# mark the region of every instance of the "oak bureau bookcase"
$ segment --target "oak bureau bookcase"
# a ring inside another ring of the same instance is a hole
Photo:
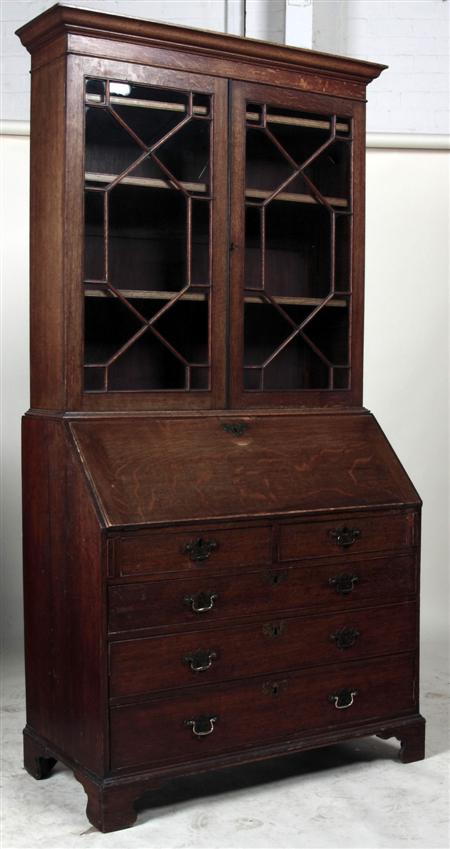
[[[133,824],[138,798],[171,779],[371,735],[399,738],[403,762],[424,757],[424,719],[419,715],[418,652],[419,497],[373,416],[362,407],[365,115],[366,86],[384,66],[315,52],[56,5],[18,31],[32,58],[31,215],[31,408],[23,420],[24,530],[27,705],[24,766],[36,778],[47,778],[57,759],[69,766],[87,791],[87,818],[104,832]]]

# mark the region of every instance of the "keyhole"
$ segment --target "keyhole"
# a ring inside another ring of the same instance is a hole
[[[279,691],[279,686],[278,684],[274,684],[273,686],[272,684],[272,694],[273,696],[277,696]]]
[[[276,638],[281,632],[281,627],[279,626],[274,626],[273,629],[273,634]]]
[[[280,575],[278,574],[274,574],[272,577],[272,582],[275,586],[276,585],[280,583]]]

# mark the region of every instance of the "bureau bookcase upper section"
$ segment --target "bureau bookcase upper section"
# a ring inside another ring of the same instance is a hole
[[[384,66],[232,37],[56,6],[18,32],[32,54],[31,231],[31,407],[44,409],[97,411],[318,406],[361,404],[364,240],[365,87]]]

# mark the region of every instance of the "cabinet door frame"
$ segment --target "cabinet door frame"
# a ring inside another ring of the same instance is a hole
[[[364,229],[365,119],[365,104],[347,99],[303,92],[267,85],[233,81],[231,87],[230,130],[231,134],[230,171],[231,186],[230,321],[230,392],[231,406],[237,408],[266,408],[276,406],[296,407],[361,406],[362,400],[363,313],[364,267]],[[307,113],[336,114],[353,119],[353,153],[351,163],[351,187],[353,199],[353,213],[350,280],[349,339],[349,357],[351,380],[350,389],[243,390],[243,315],[243,296],[245,268],[245,180],[246,104],[259,102],[268,103],[277,108],[296,109]]]
[[[82,411],[189,410],[225,407],[225,364],[226,326],[222,316],[226,315],[228,259],[228,234],[226,225],[228,201],[228,164],[223,152],[226,147],[228,111],[227,107],[228,87],[225,79],[143,65],[137,65],[120,61],[69,55],[67,73],[65,193],[64,204],[66,242],[64,280],[66,296],[65,325],[66,353],[65,373],[67,384],[67,408]],[[84,87],[86,77],[110,78],[120,81],[143,85],[211,94],[213,119],[211,171],[212,219],[211,234],[212,276],[210,296],[209,343],[211,377],[210,390],[161,390],[146,391],[136,390],[88,392],[84,390],[83,360],[84,356],[84,294],[83,290],[84,268],[84,114],[85,102]]]

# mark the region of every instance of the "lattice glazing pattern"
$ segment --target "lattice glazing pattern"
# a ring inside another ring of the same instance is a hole
[[[85,185],[85,346],[84,367],[86,391],[123,391],[206,390],[210,389],[211,191],[210,141],[212,121],[210,95],[90,78],[86,82]]]
[[[351,176],[352,120],[334,115],[325,116],[272,107],[266,104],[247,104],[246,169],[246,241],[244,297],[244,388],[248,391],[322,389],[349,389],[350,385],[349,318],[351,307],[351,252],[352,202]]]

